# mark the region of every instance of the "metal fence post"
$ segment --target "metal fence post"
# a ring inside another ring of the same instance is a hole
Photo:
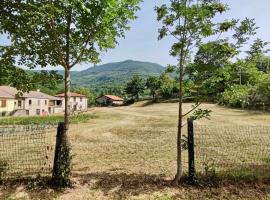
[[[189,119],[187,120],[188,124],[188,168],[188,182],[191,184],[195,184],[197,183],[195,167],[195,162],[194,139],[194,132],[193,119]]]

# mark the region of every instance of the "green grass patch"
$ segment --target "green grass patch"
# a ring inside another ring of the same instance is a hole
[[[39,125],[55,125],[59,123],[64,121],[64,116],[25,116],[23,117],[12,117],[4,118],[0,119],[0,126],[9,125],[32,125],[30,124]],[[96,116],[95,114],[90,114],[84,113],[86,114],[77,114],[70,117],[70,123],[75,124],[85,122],[97,117]]]

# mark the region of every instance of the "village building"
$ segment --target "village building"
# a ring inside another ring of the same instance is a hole
[[[56,113],[63,112],[62,105],[62,100],[59,98],[43,93],[39,91],[31,91],[27,93],[22,93],[20,96],[18,93],[19,91],[15,88],[8,86],[0,86],[0,112],[2,116],[8,115],[15,116],[30,115],[28,116],[41,115],[46,115]]]
[[[88,106],[88,100],[87,96],[80,94],[72,92],[70,94],[70,98],[69,102],[71,111],[82,111],[87,110]],[[65,97],[64,93],[54,96],[62,100],[62,105],[63,111],[65,107],[65,103],[64,99]]]
[[[100,97],[95,101],[99,102],[97,103],[103,106],[118,106],[123,105],[123,101],[124,101],[123,99],[117,96],[111,95],[104,95]]]

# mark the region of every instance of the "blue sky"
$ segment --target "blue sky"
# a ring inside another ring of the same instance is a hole
[[[163,3],[169,2],[169,0],[145,0],[141,5],[141,10],[137,14],[139,18],[135,21],[131,22],[131,30],[126,33],[125,39],[120,39],[116,48],[107,52],[102,54],[101,58],[103,63],[123,61],[129,59],[153,62],[158,63],[164,66],[175,63],[175,59],[169,56],[168,52],[173,41],[172,37],[161,41],[157,40],[158,33],[157,31],[160,25],[156,22],[156,14],[154,10],[155,5],[159,5]],[[265,41],[270,41],[270,25],[269,27],[270,14],[269,10],[270,4],[270,0],[221,0],[230,6],[230,11],[218,18],[223,19],[236,18],[243,19],[246,17],[255,18],[258,27],[260,27],[257,36]],[[82,70],[93,65],[90,64],[82,64],[73,69],[78,70]],[[0,37],[1,44],[6,43],[5,39]]]

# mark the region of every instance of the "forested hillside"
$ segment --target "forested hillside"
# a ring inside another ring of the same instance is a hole
[[[129,60],[127,60],[122,62],[110,63],[98,66],[91,67],[85,70],[75,73],[73,71],[72,78],[72,87],[82,87],[91,88],[92,90],[99,91],[111,88],[115,86],[117,87],[125,83],[132,78],[133,75],[139,75],[144,78],[146,78],[151,75],[159,75],[163,72],[165,68],[158,64],[148,62],[144,62]]]

